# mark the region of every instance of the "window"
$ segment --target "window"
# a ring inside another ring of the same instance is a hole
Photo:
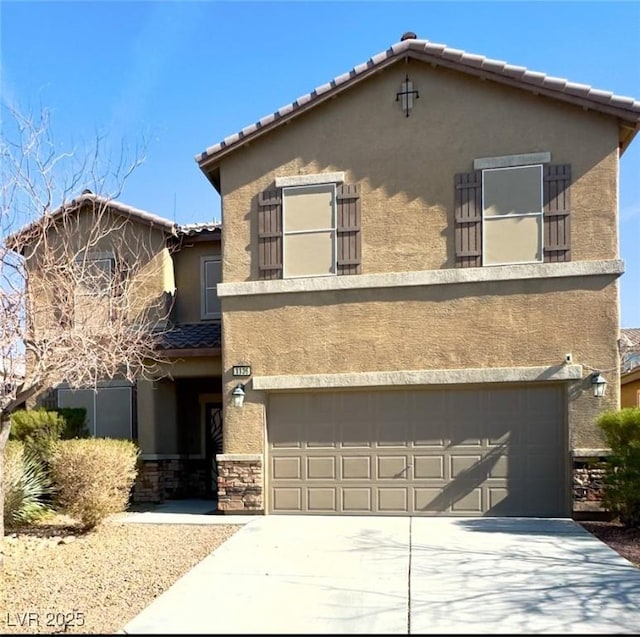
[[[74,323],[76,327],[100,328],[111,320],[111,299],[113,291],[114,271],[115,260],[112,256],[104,255],[98,255],[94,257],[87,255],[76,260],[76,275],[74,301]]]
[[[543,198],[542,165],[484,170],[482,187],[483,199],[483,265],[494,265],[542,262]]]
[[[57,392],[58,407],[86,408],[87,426],[90,435],[96,437],[132,439],[132,416],[133,412],[132,387],[127,385],[125,386],[116,386],[100,387],[95,390],[91,389],[77,389],[59,388]]]
[[[217,294],[217,286],[221,281],[221,262],[219,257],[203,257],[201,263],[201,282],[202,290],[201,315],[203,319],[219,318],[221,315],[221,307],[220,300]]]
[[[336,273],[335,255],[336,230],[335,226],[336,220],[335,207],[336,195],[335,184],[283,188],[283,220],[284,246],[283,250],[284,276],[288,278],[297,277],[331,275]]]
[[[454,228],[455,266],[460,268],[500,265],[567,262],[571,260],[571,165],[543,163],[551,161],[550,152],[474,159],[474,172],[455,174],[455,205]]]
[[[265,280],[336,275],[353,275],[362,273],[360,213],[361,203],[359,184],[344,183],[344,173],[319,173],[275,178],[275,187],[258,193],[256,224],[258,241],[255,253],[258,277]]]

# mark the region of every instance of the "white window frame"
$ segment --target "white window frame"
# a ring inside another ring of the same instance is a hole
[[[282,187],[282,257],[283,279],[298,279],[320,277],[331,277],[336,276],[337,272],[337,190],[335,182],[316,183],[316,184]],[[322,232],[333,232],[332,253],[332,267],[331,272],[324,274],[288,275],[286,271],[286,239],[287,235],[313,234]],[[332,228],[317,228],[310,230],[287,231],[286,226],[286,192],[293,190],[298,191],[306,189],[311,190],[316,189],[319,187],[327,187],[331,189],[333,198],[332,224]]]
[[[542,164],[530,164],[526,165],[512,166],[482,169],[482,176],[482,265],[485,267],[493,267],[526,264],[535,264],[544,262],[544,172]],[[516,170],[533,167],[539,168],[540,174],[540,192],[541,210],[536,212],[506,214],[493,217],[495,219],[515,218],[536,217],[540,217],[539,232],[540,259],[532,261],[521,261],[492,263],[488,264],[485,262],[486,254],[485,209],[485,174],[489,172]]]
[[[200,289],[201,293],[201,310],[200,314],[202,320],[211,319],[217,319],[221,317],[221,312],[213,312],[207,313],[207,291],[213,289],[216,291],[216,297],[217,295],[217,282],[215,286],[207,286],[206,271],[206,264],[210,262],[215,262],[220,264],[220,283],[222,280],[222,261],[220,255],[213,255],[211,256],[205,256],[201,257]]]
[[[76,291],[76,294],[80,296],[112,296],[113,288],[113,278],[115,275],[115,256],[111,253],[106,253],[92,254],[90,253],[85,256],[77,257],[74,262],[78,265],[83,266],[86,264],[92,264],[106,262],[109,266],[109,284],[107,288],[98,292],[82,291]]]

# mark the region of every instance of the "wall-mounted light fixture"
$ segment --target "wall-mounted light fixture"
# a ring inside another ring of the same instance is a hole
[[[241,408],[244,403],[245,395],[244,384],[238,383],[232,391],[233,401],[234,406]]]
[[[405,116],[408,118],[414,104],[414,94],[416,99],[418,99],[419,95],[418,91],[413,89],[413,84],[406,73],[405,79],[401,85],[401,90],[396,95],[396,102],[401,101],[402,110],[405,112]]]
[[[604,396],[606,388],[607,382],[605,378],[601,375],[599,371],[594,371],[591,376],[591,383],[593,388],[594,396],[600,398]]]

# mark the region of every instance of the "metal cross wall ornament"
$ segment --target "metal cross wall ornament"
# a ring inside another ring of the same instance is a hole
[[[410,111],[413,106],[413,95],[417,100],[419,97],[418,91],[413,89],[413,85],[406,74],[405,80],[403,81],[401,87],[403,89],[396,94],[396,102],[402,98],[402,107],[405,113],[406,117],[409,117]]]

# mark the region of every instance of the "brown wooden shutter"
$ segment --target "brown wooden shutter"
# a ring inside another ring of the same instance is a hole
[[[543,234],[544,256],[544,262],[561,262],[570,261],[570,197],[571,167],[568,163],[564,165],[544,165],[543,181],[544,211],[544,229]]]
[[[455,175],[455,263],[456,267],[477,267],[482,265],[482,174],[480,170],[469,173],[460,173]]]
[[[283,267],[283,250],[282,213],[282,189],[272,189],[259,193],[258,198],[258,266],[260,279],[282,279]]]
[[[361,236],[360,197],[358,185],[341,184],[337,188],[337,275],[361,274],[361,247],[360,240]]]

